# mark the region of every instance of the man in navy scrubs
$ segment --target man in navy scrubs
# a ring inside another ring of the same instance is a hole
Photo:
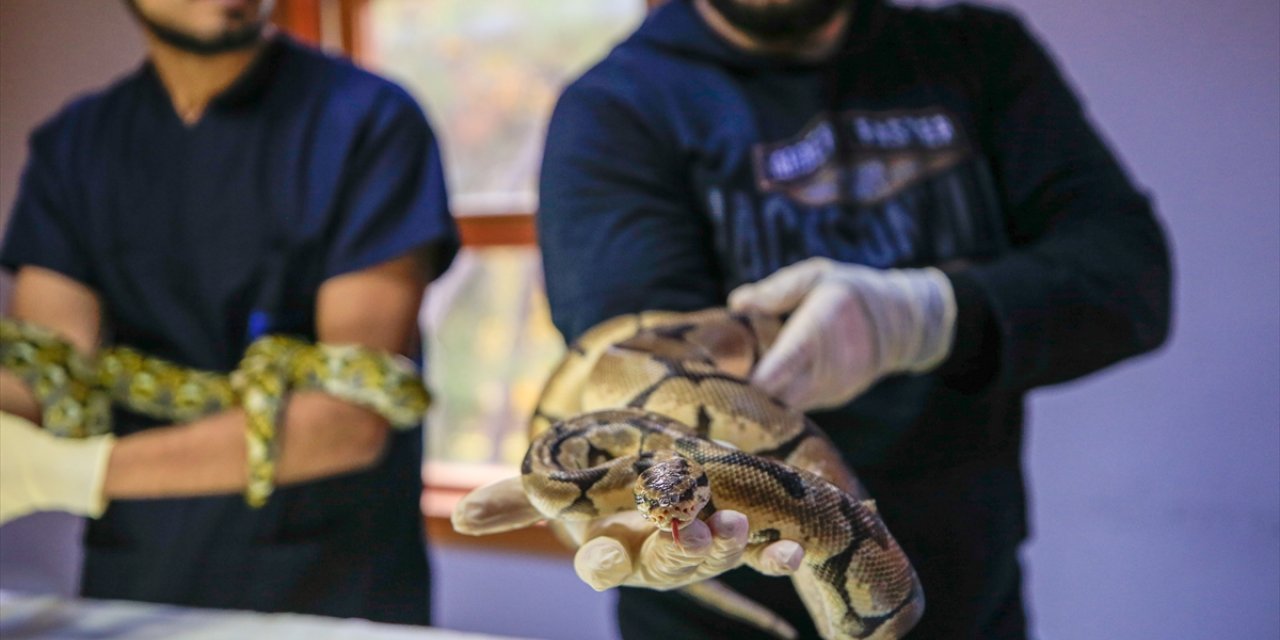
[[[1170,268],[1165,241],[1149,205],[1095,131],[1050,58],[1015,16],[964,4],[940,9],[899,7],[875,0],[671,0],[656,10],[638,31],[564,91],[551,121],[542,170],[538,226],[553,320],[569,341],[610,316],[647,309],[689,310],[726,304],[789,314],[784,330],[753,373],[753,382],[812,416],[837,444],[875,499],[884,521],[911,559],[924,587],[926,608],[912,638],[1020,638],[1026,635],[1017,549],[1027,533],[1021,455],[1024,395],[1032,388],[1075,378],[1162,344],[1169,327]],[[596,588],[644,586],[666,589],[705,575],[717,552],[680,558],[638,545],[651,529],[588,540],[575,557],[579,575]],[[674,591],[623,588],[618,611],[624,638],[767,637],[703,610]],[[728,585],[783,613],[805,638],[817,634],[789,583],[742,569],[723,575]],[[493,500],[472,510],[496,522],[521,512],[520,499]]]
[[[276,34],[267,23],[271,1],[129,0],[146,38],[148,58],[141,68],[99,92],[75,100],[32,134],[29,160],[0,258],[17,275],[11,308],[15,317],[54,331],[88,354],[105,345],[125,345],[188,367],[228,373],[254,338],[275,332],[405,354],[417,352],[417,312],[427,283],[447,267],[457,248],[436,141],[418,105],[398,86]],[[298,612],[418,624],[429,623],[427,564],[419,508],[421,430],[391,433],[381,416],[319,392],[291,394],[282,422],[276,491],[262,509],[249,508],[240,494],[246,486],[245,415],[237,408],[173,426],[116,410],[113,436],[65,441],[9,421],[5,427],[5,466],[22,471],[4,475],[5,512],[57,509],[98,516],[87,524],[82,595],[209,607]],[[39,421],[34,396],[15,376],[0,370],[4,411]]]

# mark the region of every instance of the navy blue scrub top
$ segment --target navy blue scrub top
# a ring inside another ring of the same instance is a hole
[[[150,63],[98,93],[71,103],[31,136],[29,160],[0,255],[0,264],[12,269],[35,264],[79,280],[101,295],[106,339],[196,368],[232,371],[248,343],[261,334],[283,332],[314,339],[316,291],[325,279],[390,260],[417,248],[432,247],[438,275],[456,253],[458,238],[448,209],[439,151],[422,110],[400,87],[350,65],[277,36],[239,80],[215,100],[196,124],[183,124]],[[239,496],[175,500],[117,501],[89,527],[83,591],[88,595],[209,606],[351,615],[401,622],[426,622],[426,568],[418,510],[420,433],[397,434],[384,461],[371,471],[279,490],[262,510],[247,509]],[[116,433],[140,430],[156,423],[123,413],[117,414]]]
[[[222,371],[233,369],[244,347],[257,335],[273,331],[313,336],[315,292],[325,279],[391,259],[422,245],[436,245],[439,269],[448,264],[458,241],[449,215],[439,153],[424,116],[412,98],[392,83],[278,37],[246,75],[213,102],[198,123],[188,126],[179,119],[155,71],[149,64],[104,91],[75,101],[32,135],[30,158],[0,258],[4,266],[40,265],[87,284],[102,296],[115,341],[194,366]]]

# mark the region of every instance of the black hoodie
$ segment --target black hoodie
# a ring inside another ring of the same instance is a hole
[[[877,0],[859,0],[839,52],[818,64],[744,53],[713,34],[687,0],[672,0],[654,12],[639,30],[564,91],[551,120],[542,170],[538,227],[553,318],[568,340],[613,315],[647,309],[689,310],[723,304],[729,289],[815,255],[884,268],[936,265],[948,273],[956,291],[959,314],[953,354],[931,374],[888,377],[845,408],[814,414],[881,503],[881,513],[921,571],[935,624],[940,607],[961,637],[981,624],[974,594],[960,592],[954,573],[972,570],[963,563],[935,568],[923,556],[994,556],[1015,548],[1025,529],[1019,463],[1025,391],[1092,372],[1162,344],[1169,327],[1170,265],[1163,234],[1148,204],[1087,120],[1081,106],[1047,54],[1014,16],[965,4],[937,9],[892,7]],[[951,495],[962,503],[943,516],[937,502],[919,497]],[[986,515],[1008,521],[983,535],[974,522]],[[949,542],[965,535],[987,536],[969,545]]]
[[[860,2],[841,51],[829,60],[808,64],[744,53],[714,35],[687,1],[674,0],[659,8],[632,36],[563,92],[550,125],[542,173],[538,224],[553,318],[568,340],[610,316],[643,309],[692,309],[722,304],[729,289],[808,257],[820,255],[880,267],[940,266],[952,276],[961,314],[953,357],[934,375],[892,377],[844,409],[816,416],[858,466],[915,467],[1017,449],[1022,393],[1036,386],[1066,381],[1161,344],[1169,321],[1169,264],[1163,237],[1146,198],[1136,190],[1083,114],[1080,105],[1042,49],[1012,15],[960,4],[941,10],[895,8],[869,0]]]

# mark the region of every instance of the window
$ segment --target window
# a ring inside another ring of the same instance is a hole
[[[550,3],[518,0],[366,0],[358,23],[359,63],[404,85],[424,106],[441,140],[452,207],[466,233],[496,214],[516,225],[535,210],[537,177],[547,119],[563,86],[590,66],[639,24],[646,7],[638,0],[559,0]],[[561,338],[551,325],[535,245],[487,244],[470,233],[470,241],[445,277],[432,286],[423,316],[428,334],[428,379],[436,400],[429,418],[427,457],[433,461],[517,465],[527,446],[525,427],[543,382],[563,353]]]
[[[421,316],[427,335],[428,382],[435,401],[428,417],[425,509],[431,534],[438,540],[457,540],[447,523],[448,511],[464,491],[492,478],[510,476],[527,448],[526,425],[542,385],[564,351],[561,338],[551,325],[531,220],[537,204],[536,185],[546,124],[562,88],[638,26],[652,0],[555,0],[551,3],[522,0],[279,0],[276,21],[301,39],[350,54],[359,64],[399,83],[420,101],[441,141],[452,209],[462,233],[464,248],[449,271],[431,287]],[[489,535],[481,543],[555,550],[563,549],[548,537],[509,539]]]

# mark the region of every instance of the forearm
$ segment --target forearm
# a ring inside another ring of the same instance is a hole
[[[1134,204],[1126,208],[1113,208],[1105,214],[1080,215],[1031,246],[1018,249],[995,262],[979,265],[953,276],[953,280],[968,279],[990,306],[990,324],[983,336],[999,353],[996,362],[1000,384],[1023,389],[1070,380],[1160,346],[1169,334],[1171,298],[1171,264],[1161,230],[1146,204]]]
[[[11,372],[5,369],[0,368],[0,410],[23,418],[37,424],[42,422],[42,412],[38,401],[27,385]]]
[[[984,75],[991,80],[980,93],[985,115],[980,122],[980,134],[993,174],[1011,248],[1001,256],[952,274],[953,281],[964,278],[989,306],[999,350],[994,383],[1006,388],[1023,389],[1066,381],[1159,346],[1167,336],[1170,318],[1171,268],[1166,239],[1146,196],[1140,192],[1085,114],[1084,109],[1050,56],[1014,16],[975,10],[973,41],[985,43],[974,54]]]
[[[244,411],[236,409],[219,413],[185,424],[147,430],[120,438],[113,450],[108,465],[104,489],[107,499],[140,499],[236,493],[247,487],[247,473]],[[305,392],[292,395],[284,412],[280,436],[281,448],[276,477],[280,485],[309,481],[359,470],[375,463],[380,455],[387,437],[386,423],[374,413],[319,392]]]
[[[92,358],[98,347],[101,322],[101,305],[96,292],[83,283],[56,271],[37,266],[24,266],[18,271],[10,303],[10,314],[13,319],[38,326],[66,341],[83,357]],[[0,367],[0,410],[22,417],[36,424],[42,424],[43,410],[33,390],[12,371]]]

